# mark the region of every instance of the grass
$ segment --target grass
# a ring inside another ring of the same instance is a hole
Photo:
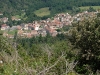
[[[90,6],[84,6],[85,7],[80,7],[81,10],[85,10],[89,9]],[[100,10],[100,6],[91,6],[92,7],[96,10]]]
[[[0,29],[0,35],[4,34],[3,33],[2,29],[1,31]]]
[[[22,16],[16,15],[13,17],[20,18]]]
[[[22,15],[15,15],[13,16],[19,19],[26,19],[24,17],[25,13],[20,14]]]
[[[13,31],[8,31],[8,34],[14,35],[17,30],[11,30]]]
[[[38,16],[41,17],[45,16],[50,15],[50,12],[49,7],[44,7],[46,8],[42,8],[38,10],[37,9],[34,13]]]

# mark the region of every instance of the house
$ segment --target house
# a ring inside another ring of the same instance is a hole
[[[31,38],[33,36],[29,33],[27,33],[26,37],[29,38]]]
[[[24,26],[24,30],[28,30],[28,24],[25,24]]]
[[[39,30],[40,25],[38,24],[34,24],[34,30]]]
[[[8,19],[9,18],[6,17],[2,18],[2,22],[6,23],[7,21],[8,23]]]
[[[23,32],[25,31],[21,30],[18,30],[18,36],[23,36]]]
[[[52,36],[56,36],[58,34],[56,30],[54,29],[52,29],[47,26],[45,28],[47,33],[48,33]]]
[[[55,31],[51,34],[52,37],[53,35],[53,37],[57,35],[58,33],[59,32]]]
[[[28,28],[28,30],[34,30],[34,26],[33,25],[29,25]]]
[[[39,36],[41,33],[42,37],[45,37],[47,34],[45,29],[41,29],[43,30],[38,30],[38,32]]]
[[[17,25],[17,30],[22,30],[23,28],[19,25]]]
[[[28,30],[34,30],[34,28],[33,23],[28,23]]]
[[[30,34],[33,36],[38,36],[38,31],[36,30],[31,30]]]
[[[7,24],[3,24],[2,26],[1,24],[1,30],[7,30],[11,27],[7,26]]]
[[[4,18],[0,18],[0,21],[4,23],[8,22],[8,18],[6,17],[2,17]]]

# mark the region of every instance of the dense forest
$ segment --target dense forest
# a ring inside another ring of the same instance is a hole
[[[77,8],[77,7],[84,6],[99,6],[100,4],[100,0],[94,0],[96,1],[92,0],[0,0],[0,12],[4,13],[5,16],[10,16],[18,14],[19,16],[22,12],[23,14],[23,11],[26,13],[24,17],[27,17],[27,21],[42,19],[44,19],[53,15],[57,13],[64,12],[66,12],[68,10],[75,10],[75,6]],[[44,8],[45,7],[49,7],[50,13],[51,11],[50,15],[43,17],[44,18],[39,17],[33,13],[34,11],[40,9],[40,8]],[[78,12],[81,10],[76,9],[77,13]]]
[[[0,0],[0,4],[1,2],[0,6],[0,10],[3,10],[0,12],[6,12],[10,13],[16,11],[24,10],[29,11],[33,11],[40,8],[46,7],[50,7],[50,11],[51,10],[54,12],[53,10],[55,10],[55,12],[58,12],[63,11],[67,9],[72,9],[73,6],[79,7],[80,6],[96,6],[100,5],[100,1],[99,0],[93,1],[95,0],[16,0],[18,1],[14,0],[6,0],[8,1],[4,0]]]

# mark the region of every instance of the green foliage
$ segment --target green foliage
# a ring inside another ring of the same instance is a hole
[[[39,17],[43,17],[48,15],[52,16],[57,13],[64,12],[72,10],[72,12],[76,13],[79,12],[80,12],[80,8],[77,7],[86,6],[99,6],[100,4],[100,0],[95,0],[97,1],[91,0],[80,0],[82,1],[78,0],[77,1],[75,0],[28,0],[30,1],[26,0],[10,0],[4,1],[0,0],[1,4],[0,5],[0,10],[3,10],[1,11],[0,12],[4,14],[4,16],[8,16],[6,17],[18,15],[22,16],[20,14],[24,13],[22,12],[27,13],[23,16],[25,16],[23,21],[27,22],[28,19],[28,22],[31,22],[31,20],[37,20],[42,19]],[[45,11],[47,11],[45,12],[40,13],[41,9]],[[45,8],[47,9],[45,10],[43,9]],[[34,11],[35,13],[35,14],[33,13]],[[47,8],[45,7],[49,7]]]
[[[60,37],[60,35],[56,37],[52,37],[48,34],[46,37],[42,37],[41,35],[38,37],[28,38],[24,38],[20,39],[16,38],[14,40],[12,39],[8,39],[1,37],[0,40],[2,39],[2,41],[0,41],[0,49],[3,49],[1,50],[0,51],[0,62],[2,57],[3,62],[1,67],[1,62],[0,65],[0,74],[3,75],[29,75],[27,74],[34,75],[39,75],[43,74],[50,75],[54,74],[54,75],[58,74],[57,75],[67,74],[66,72],[67,68],[66,63],[67,59],[71,59],[67,56],[67,53],[72,49],[68,46],[68,42],[62,33]],[[70,72],[68,71],[69,74],[73,74],[71,73],[72,69]],[[16,35],[15,37],[17,37]]]
[[[89,6],[83,6],[78,8],[80,8],[80,9],[84,11],[89,9],[91,7]],[[100,6],[90,6],[95,10],[99,10],[100,8]]]
[[[68,25],[69,26],[63,26],[62,28],[58,29],[57,28],[57,32],[66,32],[71,29],[72,26]]]
[[[94,17],[96,18],[92,18],[88,20],[77,22],[79,23],[73,24],[73,28],[69,31],[71,31],[71,35],[70,40],[75,47],[76,48],[80,49],[78,56],[78,58],[79,62],[78,67],[80,67],[80,70],[83,66],[84,65],[86,64],[89,65],[80,71],[77,72],[84,73],[84,72],[86,73],[90,71],[93,71],[95,73],[97,69],[100,70],[99,65],[100,67],[100,57],[99,59],[100,55],[99,56],[100,52],[100,33],[99,35],[100,31],[100,17]],[[86,69],[85,70],[85,71],[82,70]]]
[[[88,12],[92,12],[96,11],[93,7],[89,7]]]
[[[75,13],[81,12],[81,9],[77,7],[73,6],[72,9],[72,13],[77,14]]]

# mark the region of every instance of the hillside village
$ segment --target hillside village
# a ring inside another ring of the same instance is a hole
[[[98,12],[99,11],[94,12],[90,12],[84,11],[84,12],[76,14],[77,15],[72,16],[68,13],[63,13],[57,14],[57,15],[52,18],[54,19],[47,18],[49,19],[44,20],[34,21],[31,23],[26,23],[28,24],[24,23],[20,24],[21,25],[13,26],[11,27],[6,24],[6,23],[8,20],[8,18],[7,17],[1,18],[0,17],[0,21],[4,23],[4,24],[1,25],[1,31],[3,31],[3,36],[10,38],[14,38],[15,31],[16,33],[17,31],[17,36],[21,37],[25,37],[30,38],[34,36],[39,36],[41,34],[43,37],[47,35],[48,32],[51,36],[57,36],[55,35],[59,34],[63,32],[58,32],[57,29],[59,29],[65,26],[71,26],[73,22],[81,21],[85,19],[89,19],[88,18],[96,16],[96,15]],[[12,20],[15,20],[18,21],[22,19],[18,19],[14,17],[12,17]],[[0,15],[4,15],[2,14],[0,14]]]

